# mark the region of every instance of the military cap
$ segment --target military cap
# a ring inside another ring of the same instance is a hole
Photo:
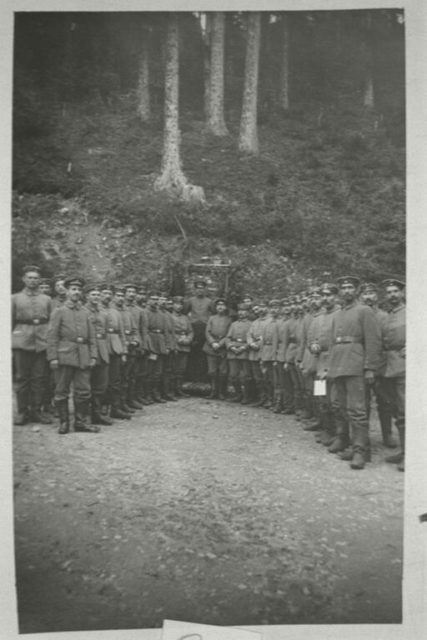
[[[377,285],[373,283],[369,282],[365,282],[367,283],[362,283],[360,287],[360,292],[365,292],[372,291],[377,292]]]
[[[280,307],[281,301],[278,299],[271,299],[268,304],[269,307]]]
[[[215,300],[215,306],[216,306],[220,303],[221,303],[226,306],[227,306],[227,303],[225,299],[226,298],[220,297]]]
[[[138,289],[137,285],[133,282],[127,282],[123,284],[123,287],[125,291],[130,288],[134,288],[136,290]]]
[[[52,280],[49,278],[41,278],[40,281],[40,285],[47,285],[52,286]]]
[[[322,294],[327,294],[325,295],[334,294],[338,294],[338,286],[332,283],[323,283],[320,288]]]
[[[37,265],[27,265],[23,267],[22,271],[22,275],[24,275],[29,272],[36,272],[40,274],[41,270]]]
[[[101,284],[99,283],[89,283],[84,287],[84,291],[86,294],[91,292],[92,291],[101,291]]]
[[[193,286],[196,287],[200,286],[205,287],[207,286],[207,282],[205,278],[201,277],[197,277],[194,281]]]
[[[66,277],[64,274],[58,274],[53,278],[53,282],[54,286],[57,282],[61,281],[64,281]]]
[[[85,283],[84,279],[78,276],[70,276],[72,277],[67,277],[64,281],[64,285],[67,289],[68,288],[72,286],[78,286],[82,289],[85,285]]]
[[[237,308],[241,311],[249,311],[251,309],[251,305],[250,305],[246,303],[240,303]]]
[[[250,294],[246,293],[247,294],[242,295],[242,300],[247,299],[251,300],[252,302],[254,301],[254,297]]]
[[[356,288],[358,288],[360,284],[360,279],[354,276],[342,276],[336,279],[339,286],[342,286],[346,284],[350,284]]]
[[[184,301],[184,297],[182,296],[174,296],[172,299],[173,302],[176,303],[181,303],[181,305]]]
[[[104,282],[105,283],[101,283],[99,286],[100,291],[108,290],[112,292],[113,294],[115,291],[115,289],[114,285]]]
[[[386,279],[382,282],[382,286],[385,288],[391,286],[395,286],[401,290],[405,288],[405,283],[402,281],[398,279],[392,278],[388,278],[390,279]]]
[[[146,286],[142,285],[139,285],[137,289],[138,293],[141,294],[145,294],[147,293],[147,289]]]

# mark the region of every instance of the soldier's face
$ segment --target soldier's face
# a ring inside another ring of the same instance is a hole
[[[39,288],[40,280],[40,276],[38,272],[36,271],[28,271],[23,277],[23,281],[27,289],[33,290],[37,289],[38,286]]]
[[[345,283],[340,286],[340,295],[344,302],[352,302],[355,298],[357,293],[356,288],[353,284],[349,283]]]
[[[244,309],[240,309],[239,311],[238,309],[238,316],[239,320],[243,320],[247,319],[248,313],[248,311]]]
[[[122,307],[124,303],[124,293],[122,292],[116,292],[115,297],[115,303],[116,303],[118,307]]]
[[[50,296],[51,294],[51,288],[49,284],[41,284],[39,288],[40,292],[46,295]]]
[[[152,309],[156,309],[158,305],[159,301],[159,298],[156,296],[150,296],[149,300],[149,304]]]
[[[403,300],[404,296],[404,293],[402,289],[400,289],[394,285],[391,285],[386,287],[386,299],[389,304],[393,307],[399,306]]]
[[[271,306],[273,307],[270,307],[270,313],[273,318],[277,318],[279,313],[279,307],[275,306]]]
[[[375,305],[378,301],[378,296],[376,292],[372,290],[368,291],[366,291],[361,294],[361,299],[364,304],[371,307]]]
[[[255,317],[259,317],[260,313],[260,309],[258,305],[255,305],[252,309],[252,313],[253,313]]]
[[[61,296],[65,294],[66,292],[66,290],[64,284],[64,280],[59,280],[55,282],[55,286],[54,286],[56,294],[60,295]]]
[[[82,289],[80,286],[76,285],[70,285],[67,291],[67,298],[73,302],[76,302],[80,300],[82,296]]]
[[[216,305],[216,310],[218,314],[224,314],[226,310],[226,306],[221,302]]]
[[[326,293],[322,295],[322,305],[328,310],[332,309],[335,305],[335,295],[331,293]]]
[[[125,296],[126,301],[130,302],[134,302],[136,298],[136,289],[132,287],[130,287],[126,289]]]
[[[181,313],[183,309],[183,304],[180,302],[174,302],[173,305],[173,310],[177,313]]]
[[[195,287],[195,292],[197,297],[203,297],[205,294],[205,287],[199,285]]]
[[[262,318],[263,317],[267,314],[268,310],[267,306],[263,304],[261,305],[259,305],[259,314]]]
[[[111,302],[112,298],[112,291],[108,289],[104,289],[101,293],[100,296],[102,304],[103,303],[109,304]]]
[[[101,293],[97,290],[92,290],[94,291],[90,291],[87,295],[87,298],[88,302],[97,306],[100,302],[101,298]]]
[[[311,299],[310,304],[310,305],[313,310],[319,310],[322,304],[322,298],[320,294],[314,294]]]

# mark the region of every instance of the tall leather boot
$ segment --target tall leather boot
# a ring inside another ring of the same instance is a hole
[[[211,389],[210,393],[208,397],[210,399],[217,399],[219,394],[219,382],[217,374],[212,374],[214,375],[209,375],[211,385]]]
[[[178,374],[175,378],[175,396],[179,398],[184,398],[189,397],[189,393],[188,395],[183,389],[183,376]]]
[[[89,432],[96,433],[100,431],[99,425],[91,425],[89,419],[89,400],[74,400],[75,410],[75,424],[74,428],[76,432]]]
[[[102,410],[101,397],[97,395],[92,396],[91,406],[92,410],[91,414],[92,424],[99,425],[109,426],[113,424],[113,420],[106,415],[102,414]]]
[[[402,453],[402,459],[400,463],[398,463],[398,470],[403,472],[405,469],[405,427],[398,427],[399,437],[401,445]]]
[[[262,382],[256,382],[257,398],[257,400],[250,404],[254,407],[258,407],[262,406],[266,399],[264,383]]]
[[[41,405],[37,404],[33,409],[31,415],[31,417],[34,422],[47,425],[48,424],[52,424],[53,420],[51,416],[47,412],[43,411]]]
[[[328,447],[328,451],[331,453],[336,453],[340,451],[344,451],[348,447],[350,443],[349,430],[348,422],[346,418],[339,410],[333,412],[333,415],[335,423],[336,431],[334,439]]]
[[[167,375],[164,375],[164,399],[170,401],[177,401],[177,398],[174,396],[173,391],[172,382],[172,378],[169,374],[165,374]]]
[[[250,385],[249,380],[247,380],[243,382],[242,387],[242,397],[241,404],[244,405],[249,404],[250,400]]]
[[[241,402],[242,398],[242,390],[240,381],[237,377],[232,379],[232,384],[235,391],[235,396],[230,400],[233,402]]]
[[[219,391],[218,398],[223,401],[226,400],[227,396],[227,387],[228,379],[226,375],[220,375],[219,378]]]
[[[380,423],[382,435],[383,443],[387,448],[396,448],[397,445],[392,435],[392,418],[391,413],[386,409],[388,408],[378,406],[378,415]]]
[[[367,455],[369,448],[369,434],[368,429],[358,425],[352,425],[351,429],[352,431],[352,442],[353,456],[350,465],[351,469],[359,470],[363,469],[367,460]]]
[[[147,399],[146,395],[146,391],[145,378],[141,376],[137,376],[135,384],[135,397],[136,401],[144,406],[145,406],[151,403]]]
[[[168,402],[165,399],[161,397],[160,390],[160,385],[161,381],[159,380],[153,380],[152,383],[152,396],[155,402],[158,403],[164,403]]]
[[[63,400],[56,400],[55,404],[58,414],[58,418],[59,422],[58,431],[59,434],[67,434],[69,431],[69,420],[68,403],[68,399]]]
[[[136,400],[136,382],[133,378],[129,383],[127,391],[127,395],[126,402],[127,406],[132,409],[139,410],[143,410],[143,405]]]
[[[275,414],[281,413],[282,409],[282,394],[281,390],[274,390],[274,401],[272,407],[271,405],[271,409]]]
[[[120,395],[115,390],[112,394],[112,403],[110,415],[112,419],[124,419],[128,420],[131,419],[131,414],[125,411],[121,408]]]
[[[264,380],[265,390],[265,399],[262,405],[264,408],[268,409],[272,406],[274,399],[274,390],[272,385],[267,379],[265,382]]]

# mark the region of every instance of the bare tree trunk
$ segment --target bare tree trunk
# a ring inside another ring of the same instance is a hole
[[[200,17],[203,46],[203,57],[204,79],[204,112],[205,122],[209,122],[210,96],[210,57],[211,35],[211,12],[201,13]]]
[[[239,139],[239,150],[243,152],[257,154],[258,150],[257,119],[258,70],[259,65],[260,35],[261,16],[260,12],[251,12],[248,14],[247,29],[247,43],[246,48],[245,71],[244,90]]]
[[[145,28],[142,33],[142,38],[141,49],[139,57],[138,84],[137,91],[138,101],[137,110],[138,114],[143,122],[149,121],[151,117],[150,75],[149,74],[149,32]]]
[[[209,110],[209,117],[208,124],[210,132],[218,136],[223,136],[228,134],[224,116],[224,47],[225,25],[225,17],[223,12],[214,12],[212,16],[211,43],[210,71]]]
[[[364,106],[371,109],[375,107],[373,72],[374,74],[374,55],[373,46],[374,48],[372,29],[372,16],[370,12],[366,10],[366,37],[365,41],[366,59],[366,69],[364,93],[363,102]]]
[[[178,96],[179,74],[179,28],[178,17],[176,13],[171,12],[168,16],[168,23],[166,53],[165,86],[165,115],[164,140],[161,173],[155,181],[154,189],[167,191],[170,195],[190,201],[199,202],[204,201],[203,188],[189,184],[181,168],[180,149],[180,134],[178,118],[178,109],[179,103]]]
[[[289,110],[289,36],[289,18],[287,14],[282,14],[282,70],[280,88],[280,104],[283,110]]]

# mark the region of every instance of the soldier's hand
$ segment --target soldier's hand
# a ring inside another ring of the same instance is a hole
[[[370,370],[365,370],[364,379],[365,377],[365,382],[370,385],[372,385],[374,382],[374,372]]]
[[[272,365],[275,367],[277,367],[278,363],[277,361],[273,361]]]
[[[96,358],[91,358],[90,363],[90,368],[93,368],[96,364],[97,361]]]
[[[50,363],[50,368],[53,370],[57,370],[59,365],[59,364],[58,360],[51,360]]]
[[[288,363],[285,362],[283,365],[283,368],[285,371],[288,370],[289,366]]]
[[[122,354],[121,358],[121,362],[124,363],[126,363],[127,359],[127,356],[124,354]]]

